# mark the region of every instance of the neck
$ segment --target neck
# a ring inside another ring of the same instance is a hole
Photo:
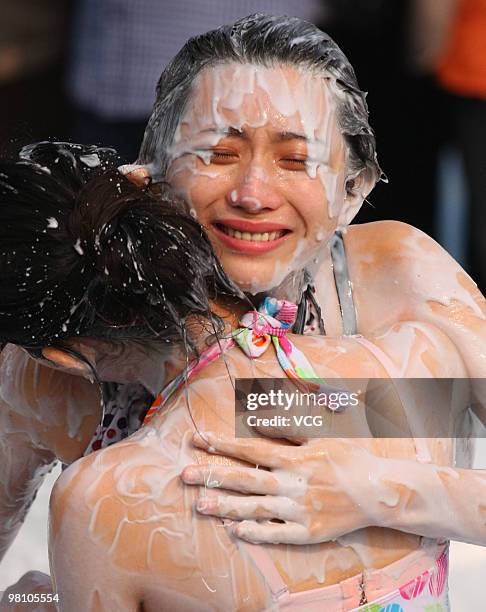
[[[233,329],[239,325],[239,321],[243,314],[244,314],[250,310],[257,308],[261,301],[257,298],[260,296],[248,296],[248,300],[243,300],[239,298],[228,296],[218,297],[218,302],[211,303],[211,308],[214,313],[222,318],[228,328]]]
[[[303,294],[307,288],[312,282],[312,276],[306,269],[290,273],[279,286],[264,292],[253,295],[248,295],[249,299],[254,303],[256,308],[261,304],[265,297],[272,297],[281,300],[286,300],[294,303],[298,305],[300,303]]]
[[[213,313],[221,318],[224,324],[224,328],[221,333],[221,337],[228,337],[235,328],[239,327],[242,316],[250,310],[256,310],[266,297],[275,297],[279,299],[285,299],[298,303],[302,297],[300,293],[297,300],[290,300],[281,287],[276,290],[249,296],[245,300],[231,296],[219,296],[218,301],[212,302],[210,306]],[[206,318],[198,316],[191,316],[186,321],[187,334],[192,338],[196,345],[197,352],[201,354],[208,346],[208,338],[214,337],[215,331],[211,326]],[[175,350],[166,369],[173,374],[172,378],[179,373],[186,363],[192,359],[194,355],[187,357],[182,346],[179,352],[183,352],[178,356],[179,351]],[[303,270],[303,274],[307,279],[307,274]],[[185,362],[182,365],[181,356]]]
[[[224,328],[220,333],[220,337],[229,337],[232,330],[240,326],[240,320],[244,314],[253,309],[257,309],[265,297],[275,297],[279,299],[289,299],[284,295],[271,291],[250,297],[246,300],[229,296],[219,296],[218,302],[212,302],[210,306],[213,313],[221,318],[224,324]],[[216,332],[205,317],[197,316],[190,316],[186,321],[186,333],[195,342],[197,351],[199,355],[208,347],[208,338],[214,338]],[[195,356],[186,352],[183,346],[173,348],[170,357],[164,364],[165,384],[177,376]]]

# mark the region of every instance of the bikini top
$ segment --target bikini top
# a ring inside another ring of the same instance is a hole
[[[169,384],[165,388],[157,397],[147,412],[143,424],[146,425],[160,409],[164,406],[171,396],[181,388],[197,373],[229,349],[238,345],[250,359],[255,359],[262,355],[272,342],[274,346],[279,364],[287,377],[294,380],[304,382],[306,390],[317,393],[325,392],[326,384],[324,380],[320,379],[305,356],[286,336],[294,324],[298,307],[289,301],[266,297],[258,309],[250,311],[243,316],[240,320],[241,327],[233,330],[230,337],[220,339],[208,348]]]
[[[354,335],[358,334],[356,309],[353,297],[352,283],[350,279],[344,242],[341,231],[337,230],[331,239],[330,246],[331,257],[333,268],[334,279],[342,317],[344,335]]]
[[[147,414],[147,406],[150,406],[154,398],[141,384],[102,383],[103,413],[102,419],[84,453],[85,456],[95,451],[113,444],[129,436],[141,427]],[[330,240],[330,251],[337,294],[340,307],[344,335],[355,335],[357,331],[357,320],[343,237],[341,231],[336,231]],[[296,322],[293,327],[294,333],[307,334],[319,333],[325,336],[325,329],[320,309],[313,295],[314,289],[310,286],[303,297],[296,314]],[[156,398],[160,405],[163,399]]]

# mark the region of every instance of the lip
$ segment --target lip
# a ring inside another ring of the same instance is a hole
[[[256,254],[263,254],[272,251],[277,248],[288,239],[292,232],[289,230],[288,233],[273,241],[250,241],[238,239],[225,234],[214,222],[211,227],[214,233],[219,240],[230,249],[241,253]],[[218,221],[218,223],[239,231],[246,231],[254,233],[276,231],[289,229],[275,224],[267,223],[247,223],[243,221]],[[258,228],[262,227],[264,229],[255,229]]]

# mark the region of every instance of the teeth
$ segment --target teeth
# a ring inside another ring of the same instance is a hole
[[[283,230],[271,232],[258,233],[242,232],[233,229],[222,225],[217,226],[226,234],[237,239],[249,241],[272,241],[281,237],[286,233]]]

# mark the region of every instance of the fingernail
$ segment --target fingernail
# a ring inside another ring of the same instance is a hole
[[[196,505],[197,511],[203,513],[207,512],[211,509],[212,503],[208,498],[199,498]]]
[[[187,467],[189,468],[185,468],[181,474],[181,477],[183,481],[189,484],[194,484],[198,482],[200,476],[199,471],[195,468]]]
[[[241,526],[243,524],[239,523],[234,527],[233,532],[234,535],[239,538],[244,538],[246,535],[245,528]]]
[[[211,448],[210,445],[210,435],[212,435],[208,432],[198,432],[193,435],[193,443],[197,446],[199,447],[207,450]]]

